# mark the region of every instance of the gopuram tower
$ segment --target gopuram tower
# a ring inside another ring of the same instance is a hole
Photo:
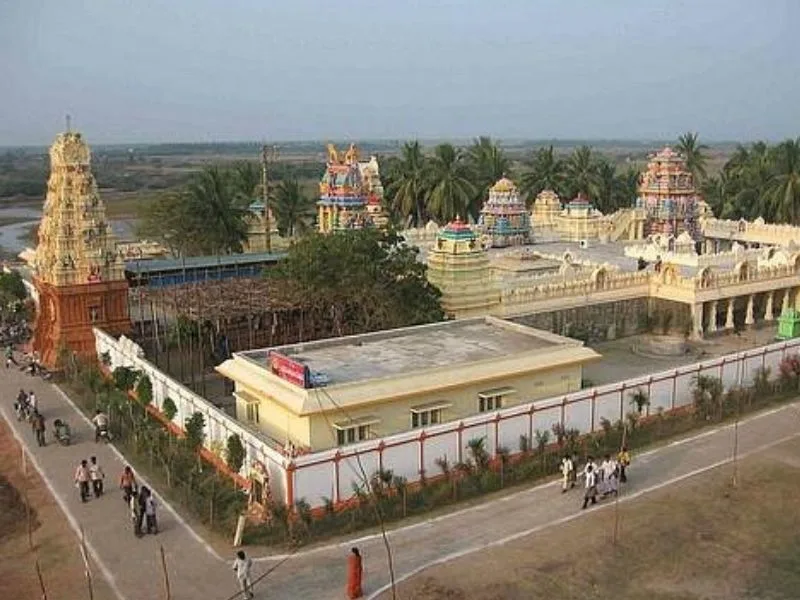
[[[63,347],[86,357],[95,357],[95,343],[92,328],[98,327],[113,335],[127,333],[130,329],[127,300],[128,286],[124,273],[124,263],[115,248],[115,243],[95,181],[90,169],[90,150],[80,133],[68,131],[58,136],[50,149],[51,169],[42,219],[39,227],[34,270],[34,284],[39,296],[33,339],[33,348],[48,368],[55,368],[59,350]]]

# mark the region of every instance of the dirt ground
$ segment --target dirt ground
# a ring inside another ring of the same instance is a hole
[[[0,598],[18,600],[42,599],[42,593],[35,567],[37,559],[48,598],[60,600],[83,600],[90,597],[78,541],[63,514],[32,465],[28,464],[27,477],[22,470],[19,445],[5,422],[0,417]],[[114,597],[97,569],[92,565],[93,583],[93,596],[95,600],[108,600]],[[33,547],[31,551],[28,539],[28,511],[25,504],[26,492],[31,510],[31,530]]]
[[[619,505],[619,544],[611,545],[615,509],[609,508],[501,547],[475,553],[423,572],[399,586],[398,598],[421,600],[535,600],[540,599],[691,600],[800,599],[800,513],[797,500],[800,495],[800,440],[793,440],[740,462],[738,488],[731,487],[732,467],[726,466],[685,481],[669,489],[663,489]]]

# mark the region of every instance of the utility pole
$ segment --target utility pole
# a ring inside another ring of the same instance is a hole
[[[277,159],[277,147],[273,145],[272,148],[265,144],[262,147],[262,193],[265,213],[266,231],[266,251],[270,254],[272,250],[271,239],[271,213],[269,201],[269,190],[268,167],[268,163]]]

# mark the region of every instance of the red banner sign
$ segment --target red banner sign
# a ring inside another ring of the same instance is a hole
[[[272,350],[269,355],[270,371],[279,377],[293,384],[303,388],[308,388],[308,366],[292,359]]]

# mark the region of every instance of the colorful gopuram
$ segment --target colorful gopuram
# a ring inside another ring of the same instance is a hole
[[[499,292],[493,284],[488,253],[481,245],[475,232],[465,223],[457,218],[438,233],[435,245],[427,252],[428,280],[442,291],[441,303],[443,308],[448,315],[468,316],[472,314],[479,315],[487,314],[489,307],[497,303],[499,299]]]
[[[647,235],[661,233],[676,236],[685,231],[695,239],[699,239],[698,214],[698,200],[692,174],[686,167],[684,159],[670,148],[666,147],[661,151],[651,156],[646,172],[641,175],[637,206],[645,209],[647,216]]]
[[[368,198],[367,190],[359,161],[359,152],[352,143],[346,153],[340,154],[333,144],[329,144],[326,171],[320,182],[320,199],[317,204],[318,208],[318,230],[323,234],[348,229],[359,229],[367,226],[369,222],[367,210]]]
[[[482,209],[478,225],[478,229],[486,240],[489,246],[501,248],[511,246],[529,244],[532,240],[530,219],[525,205],[520,199],[517,188],[510,179],[503,177],[490,188],[488,198]]]
[[[64,347],[86,357],[96,357],[93,327],[98,327],[113,335],[127,333],[130,329],[127,300],[128,290],[122,257],[116,250],[114,238],[90,166],[91,152],[80,133],[68,131],[58,136],[50,149],[51,169],[42,219],[38,231],[38,242],[34,264],[34,281],[39,297],[33,340],[33,348],[49,368],[55,367],[59,350]]]
[[[367,199],[366,210],[369,221],[375,226],[380,228],[385,226],[389,221],[383,210],[384,189],[380,178],[379,165],[376,156],[370,156],[370,160],[366,162],[360,162],[359,167]]]

